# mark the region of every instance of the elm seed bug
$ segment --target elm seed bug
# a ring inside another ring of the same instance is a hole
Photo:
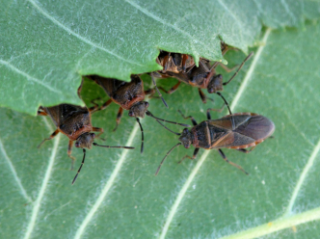
[[[176,133],[168,128],[159,121],[157,122],[171,132],[179,136],[179,143],[174,146],[170,149],[162,160],[156,172],[157,175],[164,161],[174,148],[181,145],[188,149],[192,144],[195,148],[195,149],[192,157],[187,155],[182,158],[180,162],[186,158],[195,159],[198,153],[200,148],[208,149],[217,149],[224,160],[228,163],[238,168],[246,174],[248,174],[243,168],[227,159],[221,148],[229,148],[238,150],[247,153],[253,150],[256,145],[262,142],[267,138],[271,136],[275,129],[275,126],[273,122],[264,116],[252,113],[237,113],[225,116],[219,119],[211,120],[210,111],[213,109],[207,109],[207,120],[204,121],[198,124],[192,116],[186,117],[180,112],[185,119],[191,119],[194,127],[190,130],[185,128],[182,133]],[[252,149],[247,150],[249,147]]]
[[[226,82],[222,82],[223,78],[221,74],[217,75],[216,71],[216,67],[220,65],[227,71],[231,71],[234,69],[229,69],[225,66],[219,62],[214,62],[212,66],[210,66],[210,62],[206,59],[200,57],[199,65],[200,66],[196,67],[193,59],[190,55],[175,53],[170,53],[161,51],[157,61],[164,69],[150,74],[152,78],[153,84],[156,85],[154,78],[165,78],[172,77],[176,78],[179,82],[171,88],[172,89],[167,90],[160,86],[159,89],[168,94],[175,92],[182,82],[187,84],[198,88],[198,92],[204,104],[207,100],[207,96],[203,93],[202,89],[207,89],[208,93],[216,93],[223,99],[227,106],[230,114],[232,114],[229,105],[225,100],[222,95],[219,91],[223,91],[223,86],[229,84],[235,77],[243,66],[246,61],[253,55],[253,52],[246,57],[232,77]],[[235,48],[231,47],[227,45],[221,40],[221,50],[223,55],[228,51]]]
[[[53,139],[57,134],[61,132],[69,138],[68,152],[68,156],[72,159],[72,168],[74,163],[75,159],[71,154],[73,145],[75,140],[75,147],[83,149],[83,159],[81,165],[76,174],[72,182],[73,185],[78,176],[84,163],[86,154],[86,148],[91,149],[92,145],[101,147],[112,148],[117,148],[134,149],[134,147],[122,146],[114,146],[100,145],[94,142],[93,142],[95,138],[100,136],[104,132],[102,128],[93,127],[91,123],[91,113],[98,109],[97,105],[89,109],[87,107],[83,107],[75,105],[67,104],[59,104],[61,105],[50,107],[40,107],[38,111],[38,115],[46,116],[49,115],[57,128],[51,135],[50,137],[45,139],[39,144],[38,149],[45,141]],[[96,136],[95,133],[90,133],[91,131],[96,132],[100,132]]]
[[[216,75],[216,67],[221,63],[215,62],[210,68],[208,60],[200,59],[199,63],[199,67],[194,67],[187,72],[173,73],[175,72],[167,72],[166,74],[179,80],[179,83],[174,86],[169,90],[165,90],[164,88],[160,87],[158,88],[166,93],[171,94],[177,89],[181,82],[183,82],[187,84],[198,88],[199,93],[200,97],[205,104],[207,97],[202,91],[202,89],[207,89],[208,93],[215,93],[219,95],[219,96],[223,98],[222,94],[220,93],[225,85],[229,84],[235,77],[248,59],[253,55],[253,52],[247,56],[238,68],[231,78],[227,81],[223,83],[223,78],[221,74]],[[227,105],[230,114],[232,114],[229,108],[228,103]]]
[[[101,106],[99,110],[105,109],[107,107],[113,102],[120,106],[117,116],[116,121],[115,131],[120,123],[121,118],[123,113],[123,109],[129,110],[129,117],[135,117],[138,124],[139,124],[141,132],[141,153],[143,152],[144,144],[144,137],[143,128],[139,119],[140,117],[143,118],[148,111],[149,103],[146,101],[144,101],[146,95],[154,93],[154,89],[146,90],[145,92],[144,88],[143,83],[139,76],[135,75],[131,75],[131,82],[126,82],[115,79],[110,78],[106,78],[96,75],[85,76],[92,80],[102,87],[110,98],[110,99]],[[180,124],[187,127],[189,126],[185,124]]]

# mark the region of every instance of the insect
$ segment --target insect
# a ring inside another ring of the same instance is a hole
[[[162,87],[158,87],[167,94],[171,94],[176,91],[182,82],[192,86],[197,87],[200,97],[205,104],[207,100],[207,96],[203,93],[202,89],[207,89],[208,93],[215,93],[223,99],[227,106],[230,114],[232,114],[229,105],[224,98],[220,92],[223,90],[223,86],[227,85],[233,80],[245,63],[253,54],[252,52],[246,57],[232,77],[227,81],[223,83],[223,78],[221,74],[216,74],[216,67],[222,63],[218,62],[214,62],[212,66],[210,66],[210,62],[203,58],[200,59],[198,68],[196,67],[193,60],[183,60],[187,57],[192,58],[192,57],[184,54],[172,53],[169,56],[169,52],[166,56],[159,55],[158,62],[165,68],[161,71],[151,73],[152,80],[154,85],[156,84],[154,78],[163,78],[172,77],[176,78],[179,82],[170,89],[168,91]],[[221,47],[223,56],[229,49],[234,49],[221,42]],[[227,70],[231,70],[225,67],[223,67]]]
[[[200,148],[208,149],[217,149],[220,154],[225,161],[241,170],[247,174],[242,167],[228,160],[221,148],[229,148],[238,150],[246,153],[252,151],[257,144],[262,142],[267,138],[271,136],[275,129],[275,126],[273,122],[264,116],[252,113],[238,113],[226,116],[215,120],[211,120],[210,111],[213,109],[207,109],[207,120],[204,121],[198,124],[192,116],[185,117],[180,111],[182,116],[186,119],[190,118],[194,127],[190,129],[185,128],[182,133],[177,133],[171,130],[158,121],[158,123],[174,134],[179,135],[179,143],[172,147],[167,153],[161,162],[156,172],[157,175],[164,161],[174,148],[181,145],[188,149],[192,144],[195,148],[195,149],[192,157],[187,155],[183,157],[180,162],[186,158],[195,159],[198,153]],[[247,150],[249,147],[252,149]]]
[[[110,99],[101,106],[99,110],[105,109],[107,107],[113,102],[119,105],[120,107],[117,114],[116,123],[114,130],[115,131],[120,123],[121,118],[123,113],[123,109],[128,110],[129,117],[135,117],[138,124],[139,124],[141,132],[141,153],[143,152],[144,146],[144,137],[143,128],[139,119],[139,118],[143,118],[148,111],[149,103],[146,101],[144,101],[146,95],[154,93],[154,88],[146,91],[144,89],[143,83],[139,76],[135,75],[131,75],[131,82],[127,82],[121,81],[116,79],[106,78],[96,75],[85,76],[94,81],[104,89]],[[187,126],[189,125],[181,124]]]
[[[77,173],[72,182],[73,185],[78,176],[84,163],[86,154],[86,148],[91,149],[92,145],[101,147],[110,148],[117,148],[134,149],[134,147],[122,146],[114,146],[100,145],[92,141],[99,136],[104,132],[102,128],[93,127],[91,123],[91,113],[97,110],[99,106],[95,106],[89,109],[86,107],[68,104],[59,104],[61,105],[50,107],[40,107],[38,111],[38,115],[46,116],[49,115],[57,128],[51,135],[50,137],[43,140],[38,147],[39,148],[45,141],[53,139],[57,134],[61,132],[69,138],[69,142],[67,154],[72,160],[72,165],[74,164],[75,158],[71,154],[72,148],[75,141],[75,147],[83,149],[83,159],[80,167]],[[91,133],[89,132],[99,132],[99,134]]]
[[[195,67],[195,63],[193,57],[189,55],[185,54],[167,52],[160,49],[160,53],[156,60],[158,64],[162,66],[164,68],[161,70],[157,72],[161,74],[155,75],[161,78],[166,78],[171,76],[166,75],[166,72],[179,73],[185,73],[189,71],[194,67]],[[221,51],[223,56],[228,50],[235,49],[229,46],[222,41],[221,42]],[[200,59],[204,62],[210,63],[209,62],[209,61],[203,58]]]

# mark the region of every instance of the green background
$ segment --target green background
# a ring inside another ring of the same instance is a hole
[[[225,153],[230,160],[242,166],[250,175],[246,176],[239,170],[225,163],[217,152],[201,150],[196,160],[186,160],[181,164],[176,163],[186,154],[192,155],[193,149],[177,148],[166,160],[158,176],[154,176],[155,171],[167,151],[178,142],[178,137],[166,131],[152,119],[148,117],[142,120],[145,133],[145,152],[141,155],[139,151],[141,137],[136,122],[125,113],[117,132],[112,132],[118,107],[113,103],[107,110],[95,113],[92,118],[93,125],[105,129],[106,142],[97,140],[100,144],[136,146],[136,150],[130,151],[115,149],[94,148],[87,152],[86,164],[73,187],[71,182],[76,172],[70,170],[70,161],[66,154],[68,139],[62,135],[45,144],[38,150],[37,145],[55,130],[49,118],[33,116],[4,108],[0,109],[0,162],[2,170],[0,205],[0,238],[246,238],[316,238],[319,234],[320,209],[318,183],[320,141],[319,136],[319,52],[320,24],[316,21],[304,21],[305,16],[310,19],[318,17],[319,6],[314,2],[301,1],[297,6],[286,0],[288,17],[275,2],[262,8],[266,9],[265,14],[255,11],[259,6],[259,2],[244,1],[248,8],[238,6],[229,1],[226,6],[235,15],[247,16],[246,24],[236,29],[219,19],[215,25],[211,15],[200,12],[218,10],[202,1],[193,14],[187,4],[174,8],[158,2],[149,6],[139,5],[154,15],[174,24],[173,18],[183,15],[178,11],[186,7],[184,20],[191,16],[208,17],[212,24],[189,24],[189,30],[212,50],[212,56],[206,55],[206,48],[202,49],[200,43],[194,50],[182,36],[174,38],[169,31],[161,35],[158,47],[218,59],[220,54],[213,54],[218,41],[204,38],[205,33],[222,35],[227,43],[235,45],[244,50],[255,43],[253,58],[248,61],[235,80],[226,87],[223,93],[231,105],[234,112],[254,112],[270,118],[277,126],[273,139],[268,139],[249,154],[226,149]],[[24,38],[16,27],[33,21],[46,26],[51,35],[43,34],[48,40],[37,39],[64,48],[71,48],[65,42],[85,51],[92,49],[82,42],[78,42],[50,20],[38,11],[30,1],[17,6],[13,3],[7,3],[7,15],[13,18],[0,21],[2,25],[14,24],[9,34],[2,36],[1,75],[1,105],[34,115],[36,106],[45,102],[49,105],[60,102],[75,102],[76,89],[80,81],[79,73],[88,73],[89,65],[94,72],[125,79],[132,72],[142,72],[157,68],[154,60],[157,54],[154,41],[146,46],[147,38],[122,24],[130,32],[135,32],[137,48],[115,48],[127,57],[142,64],[141,69],[118,60],[108,54],[102,55],[96,48],[84,58],[80,68],[76,70],[61,60],[61,55],[69,55],[67,50],[56,51],[51,58],[49,54],[32,55],[36,52],[36,36],[27,31],[31,38]],[[119,28],[110,25],[97,31],[92,31],[109,21],[104,20],[98,25],[92,24],[105,9],[104,18],[110,17],[109,12],[116,14],[120,7],[109,7],[99,2],[95,5],[83,4],[83,8],[64,1],[65,6],[53,3],[41,6],[61,21],[73,22],[73,32],[85,32],[98,41],[113,41],[112,37],[121,38],[115,34],[101,36],[103,29],[113,32]],[[178,108],[187,115],[193,115],[199,123],[205,119],[205,109],[223,105],[221,99],[214,94],[215,103],[202,104],[196,89],[183,84],[174,94],[164,96],[170,108],[165,108],[159,99],[150,99],[150,111],[159,117],[188,123],[177,113]],[[60,90],[61,95],[56,95],[37,84],[29,86],[30,81],[2,63],[9,60],[11,54],[13,60],[9,62],[22,71],[28,70],[27,75],[38,74],[41,82]],[[86,80],[82,96],[88,105],[91,100],[102,96],[101,103],[107,98],[101,88]],[[240,63],[246,56],[240,51],[227,53],[226,58],[231,68]],[[148,15],[128,8],[127,21],[133,25]],[[173,79],[158,80],[159,85],[169,88],[177,82]],[[80,165],[83,151],[74,149],[73,154],[77,159],[76,168]],[[149,29],[157,29],[155,25],[176,32],[165,24],[153,20],[156,24]],[[84,24],[92,27],[91,31],[75,20],[92,19]],[[20,9],[15,19],[9,13],[16,7]],[[145,76],[145,89],[152,87],[150,80]],[[226,111],[212,115],[216,118],[225,116]],[[226,80],[231,76],[219,68]],[[298,26],[294,28],[271,29],[285,26]],[[123,2],[124,10],[133,4]],[[239,34],[243,37],[243,41],[235,42]],[[169,125],[177,131],[182,131],[181,127]],[[261,22],[268,26],[260,32]],[[62,40],[60,46],[53,35]],[[96,14],[88,14],[90,10],[96,9]],[[128,38],[123,38],[124,44],[129,44]],[[77,62],[82,57],[73,55]],[[56,34],[54,30],[61,31],[62,35]],[[140,49],[143,45],[145,50],[144,55]],[[217,26],[221,26],[218,31],[213,31]],[[71,61],[72,54],[65,59]],[[18,45],[24,39],[25,45]],[[66,9],[74,13],[68,15]],[[112,65],[107,64],[109,57]],[[51,68],[56,70],[49,74]],[[256,14],[245,14],[251,11]]]

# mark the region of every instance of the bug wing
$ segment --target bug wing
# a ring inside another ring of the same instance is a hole
[[[265,117],[260,115],[250,114],[239,114],[229,115],[217,120],[211,120],[210,124],[218,128],[221,128],[229,130],[228,133],[221,136],[216,140],[212,146],[212,148],[220,148],[224,147],[235,148],[244,148],[253,146],[261,142],[268,137],[271,136],[274,131],[275,127],[272,121]],[[234,122],[235,127],[232,130],[232,117]]]
[[[64,132],[69,133],[74,131],[78,129],[76,128],[81,128],[83,125],[90,124],[90,115],[88,109],[85,107],[78,106],[69,104],[59,104],[61,105],[46,108],[46,110],[52,119],[57,128],[59,128]]]
[[[173,77],[180,81],[185,83],[188,84],[189,84],[189,78],[187,74],[185,73],[178,73],[170,72],[166,72],[166,75],[170,76],[168,77]]]
[[[60,105],[56,106],[50,107],[44,107],[45,110],[51,118],[56,127],[58,128],[60,124],[60,116],[59,118],[60,110]]]
[[[250,117],[245,121],[237,126],[233,131],[234,132],[239,134],[245,136],[252,138],[257,141],[263,140],[271,136],[275,129],[274,123],[272,121],[265,117],[260,115],[254,115]]]
[[[126,82],[110,78],[106,78],[95,75],[89,77],[102,87],[107,94],[110,98],[114,98],[113,97],[117,91],[119,87],[124,86]]]

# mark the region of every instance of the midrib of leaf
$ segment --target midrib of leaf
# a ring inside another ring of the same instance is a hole
[[[8,156],[2,142],[1,137],[0,139],[0,150],[2,153],[4,157],[4,158],[9,166],[9,167],[18,186],[22,195],[29,203],[33,203],[32,199],[29,197],[24,187],[23,186],[19,177],[11,160]]]
[[[207,158],[211,150],[205,150],[201,157],[187,179],[182,188],[178,194],[176,199],[173,205],[170,210],[159,238],[164,239],[168,231],[170,225],[177,211],[179,206],[195,176],[198,172],[203,163]],[[262,40],[262,44],[259,48],[249,68],[248,72],[247,72],[243,81],[231,105],[231,111],[233,111],[238,103],[240,98],[247,86],[251,79],[251,77],[255,69],[257,63],[261,56],[261,54],[267,42],[269,36],[272,30],[269,27],[266,31]]]
[[[307,162],[302,172],[296,185],[290,200],[286,211],[284,215],[284,217],[289,216],[292,214],[292,209],[299,192],[304,182],[307,177],[309,172],[313,165],[314,161],[320,150],[320,139],[312,152],[310,157]]]
[[[246,230],[235,234],[220,238],[221,239],[251,239],[261,237],[272,233],[278,231],[295,226],[320,219],[320,207],[313,209],[302,213],[287,217],[282,217],[274,221],[261,225],[257,227]]]
[[[120,60],[130,63],[134,65],[143,66],[135,61],[132,61],[121,56],[112,51],[107,49],[88,39],[76,33],[66,26],[60,22],[52,16],[45,10],[38,5],[34,0],[28,0],[40,13],[51,21],[59,27],[61,28],[71,35],[72,35],[91,46],[92,46],[105,52],[114,56]]]
[[[94,215],[97,211],[100,206],[103,202],[105,198],[115,182],[126,159],[127,153],[128,155],[129,150],[123,150],[123,152],[120,157],[120,158],[117,163],[106,184],[102,190],[96,201],[88,213],[85,217],[82,223],[78,229],[75,235],[74,239],[80,239],[91,220],[93,220]],[[139,129],[139,128],[138,124],[135,124],[127,142],[126,141],[126,146],[128,146],[132,145],[132,143]],[[142,119],[141,122],[142,124]]]
[[[24,239],[28,239],[30,238],[36,224],[37,217],[40,209],[42,200],[44,196],[46,190],[51,174],[56,156],[58,150],[58,146],[60,141],[60,134],[58,134],[54,139],[54,143],[51,155],[49,159],[49,161],[46,172],[45,173],[44,178],[37,197],[36,201],[34,202],[32,212],[29,223],[26,229],[26,233],[25,234]],[[43,120],[44,119],[46,125],[49,129],[51,134],[52,130],[53,132],[52,128],[47,121],[47,120],[44,116]]]
[[[315,220],[320,220],[320,207],[307,211],[303,213],[292,215],[292,209],[299,192],[314,162],[314,161],[320,150],[320,139],[311,154],[300,176],[292,195],[288,206],[286,211],[283,216],[273,221],[263,225],[259,226],[237,233],[221,238],[222,239],[240,239],[244,238],[247,239],[259,237],[281,230],[294,226],[305,223]]]
[[[20,70],[8,62],[0,59],[0,64],[2,64],[4,65],[13,71],[27,78],[27,80],[30,80],[38,84],[43,86],[49,90],[56,93],[61,94],[61,91],[58,90],[53,88],[49,85],[46,84],[42,81],[33,77],[26,73]]]

